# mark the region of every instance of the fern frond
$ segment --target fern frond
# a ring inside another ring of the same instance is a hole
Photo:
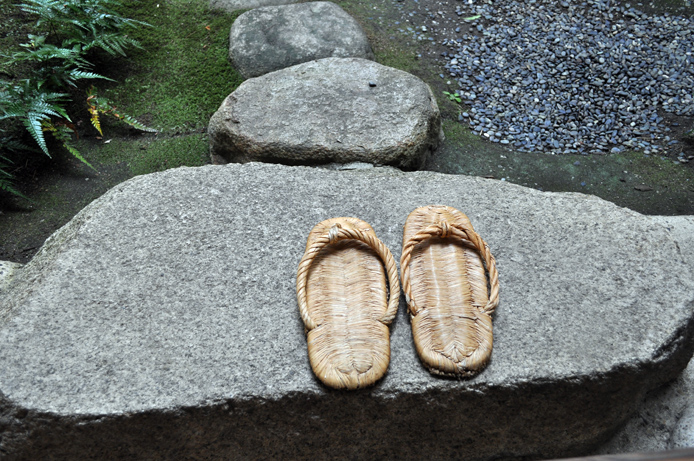
[[[35,149],[17,140],[12,137],[4,137],[0,139],[0,148],[11,152],[30,151],[34,151]],[[0,155],[0,160],[4,160],[10,162],[10,160]]]
[[[88,72],[80,70],[72,70],[69,74],[74,80],[83,79],[102,79],[110,81],[115,81],[112,79],[92,72]]]
[[[50,92],[42,92],[40,95],[40,99],[49,103],[53,103],[60,102],[60,103],[65,102],[68,95],[64,93]]]
[[[4,168],[7,168],[7,165],[0,162],[0,177],[1,175],[0,180],[1,182],[4,179],[10,179],[13,177],[12,174],[4,170]]]
[[[63,142],[63,147],[64,147],[76,158],[91,168],[96,171],[96,170],[81,154],[77,149],[66,142]]]
[[[99,119],[99,114],[111,115],[132,127],[145,132],[157,132],[157,130],[146,126],[133,117],[120,111],[106,98],[97,96],[95,87],[93,85],[88,91],[88,96],[87,100],[88,104],[88,109],[92,117],[92,123],[101,134],[101,129]]]
[[[99,112],[97,108],[93,106],[90,105],[88,109],[91,115],[90,119],[92,124],[103,137],[103,134],[100,123],[99,116]]]
[[[0,155],[0,190],[4,191],[9,193],[23,198],[29,199],[25,196],[14,187],[13,181],[14,177],[9,171],[6,171],[12,163],[9,159]],[[3,138],[0,142],[0,146],[5,146],[4,144],[8,138]]]
[[[127,46],[127,43],[120,34],[116,33],[107,34],[103,33],[92,38],[91,46],[96,46],[102,49],[112,55],[119,55],[126,56],[124,46]]]
[[[27,46],[27,51],[19,51],[12,54],[9,63],[23,62],[26,61],[44,63],[53,59],[61,59],[69,61],[73,61],[79,59],[79,52],[69,48],[62,48],[52,45],[46,45],[44,44],[37,48]]]
[[[65,18],[69,17],[68,2],[57,0],[28,0],[30,2],[18,5],[23,11],[37,15],[39,18],[37,22],[37,26],[40,26],[45,23],[57,26],[65,22]]]
[[[42,118],[31,117],[32,114],[28,114],[28,117],[23,120],[23,123],[29,132],[32,137],[37,143],[43,152],[49,157],[51,157],[47,147],[45,138],[43,134]]]
[[[56,124],[48,123],[44,125],[45,129],[51,132],[55,139],[62,143],[63,147],[76,158],[91,168],[95,170],[95,169],[81,154],[75,147],[70,144],[72,132],[74,134],[74,128],[61,123],[62,124]]]
[[[157,130],[152,128],[148,127],[135,119],[135,118],[129,115],[125,114],[115,114],[114,112],[114,116],[130,126],[139,130],[147,132],[157,132]]]
[[[46,119],[50,115],[58,117],[63,116],[63,114],[67,115],[63,109],[54,105],[52,105],[44,101],[38,100],[40,101],[33,101],[27,112],[27,117],[32,118],[41,119]]]
[[[71,121],[70,117],[60,103],[64,102],[66,95],[61,93],[41,93],[31,100],[28,109],[29,113],[33,112],[61,117]]]
[[[29,200],[26,196],[13,187],[13,184],[10,179],[6,179],[0,178],[0,189],[16,196],[22,197],[23,198]]]
[[[0,115],[0,120],[11,118],[24,116],[26,112],[24,107],[15,103],[12,104],[7,106],[3,108],[3,113],[4,114]]]

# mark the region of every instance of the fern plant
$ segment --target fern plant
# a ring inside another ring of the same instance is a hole
[[[85,79],[109,79],[91,70],[92,66],[86,58],[88,52],[93,49],[101,49],[112,55],[125,55],[125,49],[130,46],[141,47],[137,41],[126,34],[127,29],[149,24],[119,16],[112,8],[122,5],[116,0],[28,0],[19,6],[23,11],[37,15],[37,28],[45,28],[49,34],[38,35],[30,34],[28,43],[19,44],[22,49],[10,54],[0,54],[5,59],[5,66],[29,64],[28,77],[11,82],[0,80],[0,120],[17,119],[22,123],[43,153],[50,157],[45,133],[49,133],[72,155],[90,167],[89,163],[71,143],[72,135],[78,133],[64,107],[70,100],[65,90],[77,86],[77,81]],[[145,126],[132,117],[120,111],[108,99],[98,96],[93,86],[88,91],[87,106],[93,126],[103,135],[98,115],[111,115],[133,127],[145,131],[156,131]],[[11,184],[10,161],[4,153],[8,148],[0,145],[0,179],[0,189],[17,195],[21,195]]]
[[[67,85],[75,87],[78,79],[101,79],[112,80],[88,70],[92,66],[83,56],[83,49],[78,43],[68,47],[65,42],[61,47],[46,43],[46,36],[40,36],[29,34],[29,43],[19,44],[24,50],[11,54],[6,64],[10,65],[22,62],[33,64],[31,73],[34,80],[54,88],[61,88]]]
[[[69,1],[45,0],[31,0],[19,5],[23,11],[37,15],[39,19],[37,24],[40,26],[44,24],[48,25],[53,32],[59,35],[63,35],[69,45],[79,44],[85,52],[94,47],[102,49],[112,55],[119,54],[125,56],[125,49],[131,46],[140,48],[139,42],[126,34],[128,29],[150,25],[144,22],[122,17],[113,10],[123,4],[116,0],[73,0]]]
[[[49,123],[52,117],[61,117],[70,121],[70,118],[62,106],[67,100],[67,94],[47,91],[45,87],[45,82],[39,82],[29,79],[24,79],[19,85],[6,82],[0,82],[0,108],[2,112],[0,119],[17,118],[21,120],[29,133],[46,155],[50,156],[44,135],[44,124]]]

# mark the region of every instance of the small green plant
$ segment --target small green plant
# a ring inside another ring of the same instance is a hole
[[[45,82],[28,79],[24,79],[18,84],[13,84],[9,82],[0,82],[0,109],[4,112],[0,116],[0,120],[15,118],[21,120],[29,133],[46,155],[50,156],[44,135],[44,124],[50,123],[52,117],[61,117],[70,120],[63,107],[67,99],[67,94],[47,91]]]
[[[445,91],[443,91],[443,95],[444,94],[450,99],[448,100],[454,101],[458,103],[461,103],[462,101],[460,96],[456,93],[452,93]]]
[[[122,6],[121,2],[113,0],[31,0],[18,6],[25,12],[38,15],[37,27],[47,26],[52,33],[63,40],[63,44],[69,46],[80,45],[83,53],[93,48],[100,48],[113,55],[118,54],[125,56],[125,49],[130,46],[140,47],[139,42],[127,35],[127,30],[141,26],[150,26],[146,23],[122,17],[115,12],[114,8]]]
[[[43,153],[51,157],[44,133],[50,133],[54,139],[76,158],[91,167],[89,163],[71,143],[72,136],[77,134],[75,127],[65,108],[70,101],[67,91],[70,87],[77,87],[77,81],[85,79],[109,79],[90,70],[94,66],[86,59],[91,50],[100,49],[112,55],[125,55],[125,48],[131,46],[140,47],[139,42],[126,35],[126,29],[148,24],[119,16],[112,8],[122,4],[114,0],[31,0],[18,6],[25,12],[37,15],[36,27],[47,31],[43,35],[28,34],[29,42],[20,44],[21,50],[4,56],[7,69],[12,66],[29,69],[27,77],[10,81],[0,81],[0,120],[16,119],[22,123]],[[111,115],[135,128],[146,131],[152,131],[132,117],[121,112],[107,99],[98,97],[93,84],[88,91],[86,103],[93,126],[103,135],[98,114]],[[12,176],[9,172],[9,159],[3,153],[9,148],[0,144],[0,189],[21,196],[11,185]]]
[[[106,115],[110,115],[136,129],[148,132],[156,132],[156,130],[150,128],[139,122],[133,117],[123,113],[108,99],[104,97],[100,97],[96,94],[96,90],[94,86],[91,86],[88,92],[87,100],[88,108],[92,125],[96,128],[99,133],[103,136],[99,116],[101,114]]]
[[[20,45],[24,50],[13,53],[5,64],[10,65],[21,63],[27,63],[32,64],[31,79],[52,88],[63,88],[67,86],[76,86],[76,81],[82,79],[101,79],[112,80],[90,71],[91,64],[83,57],[84,52],[81,44],[75,44],[70,47],[61,47],[46,43],[47,36],[40,36],[28,34],[29,42]]]

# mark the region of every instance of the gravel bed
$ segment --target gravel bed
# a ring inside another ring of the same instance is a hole
[[[439,42],[448,49],[441,54],[445,60],[445,74],[440,77],[456,80],[460,89],[456,91],[464,103],[472,107],[458,118],[470,124],[474,132],[520,151],[540,151],[560,153],[616,153],[625,149],[640,150],[647,154],[660,152],[678,142],[669,135],[670,128],[663,123],[663,115],[694,116],[694,20],[672,15],[650,16],[627,4],[611,6],[609,1],[595,0],[582,2],[529,0],[524,2],[503,0],[485,3],[469,1],[457,4],[455,14],[468,32],[461,34],[459,26]],[[422,31],[423,25],[412,37],[422,41]]]

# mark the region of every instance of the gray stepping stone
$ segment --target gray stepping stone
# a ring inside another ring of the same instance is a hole
[[[375,59],[370,44],[360,25],[340,7],[331,2],[311,2],[294,5],[286,5],[258,8],[245,13],[238,17],[231,27],[229,55],[231,62],[244,78],[256,77],[270,72],[313,60],[330,57],[355,57],[369,59]]]
[[[169,458],[319,458],[332,457],[495,459],[516,456],[543,458],[584,453],[613,433],[648,391],[677,376],[692,355],[693,274],[667,230],[647,217],[586,195],[545,193],[497,181],[425,172],[405,173],[389,168],[343,171],[253,163],[178,169],[135,178],[119,185],[87,207],[49,240],[36,257],[18,273],[0,310],[0,408],[3,430],[0,453],[10,458]],[[401,251],[402,227],[409,212],[419,205],[448,204],[466,212],[497,258],[501,284],[501,302],[494,318],[495,347],[489,367],[474,379],[462,381],[432,377],[416,357],[404,303],[392,328],[391,364],[387,376],[372,389],[342,393],[325,389],[311,372],[295,294],[296,271],[310,229],[323,218],[352,215],[369,222],[398,259]]]
[[[300,0],[210,0],[209,3],[211,9],[215,9],[224,10],[228,12],[233,12],[238,10],[258,8],[259,7],[283,5],[295,3]]]
[[[257,161],[291,164],[307,164],[363,162],[388,165],[409,169],[417,169],[442,140],[440,114],[433,94],[425,83],[411,74],[361,58],[325,58],[284,69],[245,81],[227,97],[211,119],[208,128],[211,155],[214,161],[240,162]]]
[[[13,277],[17,272],[24,265],[8,261],[0,261],[0,292],[2,292],[9,284]]]

